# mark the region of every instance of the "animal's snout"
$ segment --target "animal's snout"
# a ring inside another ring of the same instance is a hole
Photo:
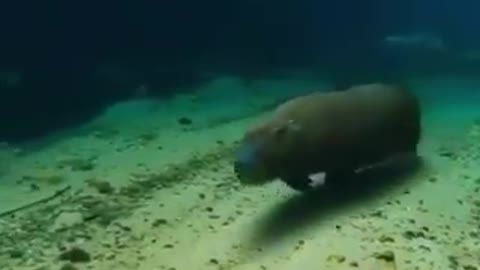
[[[239,165],[241,167],[254,163],[255,160],[256,148],[254,145],[250,144],[244,144],[236,151],[235,156],[235,164]]]
[[[268,182],[270,179],[268,171],[263,165],[261,161],[258,157],[258,144],[252,143],[245,143],[239,148],[235,154],[233,165],[233,170],[236,175],[238,179],[242,184],[251,185],[259,185]]]
[[[244,169],[241,168],[241,164],[237,162],[234,162],[233,167],[234,174],[238,177],[237,178],[241,179],[242,178],[242,174],[244,170]]]
[[[242,179],[247,175],[248,175],[250,171],[254,170],[255,164],[255,159],[251,153],[246,154],[243,149],[240,149],[237,153],[235,157],[234,163],[233,165],[235,174],[241,179]]]
[[[247,162],[244,160],[235,160],[233,165],[235,174],[238,176],[240,176],[248,174],[248,172],[254,170],[254,164],[251,162]]]
[[[245,184],[251,184],[259,182],[263,182],[263,174],[256,152],[257,148],[256,144],[250,143],[245,143],[236,151],[233,164],[233,170],[235,174],[240,181]]]

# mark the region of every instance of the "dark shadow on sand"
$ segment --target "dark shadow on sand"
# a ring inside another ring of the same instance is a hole
[[[390,164],[373,169],[364,171],[346,183],[337,186],[333,185],[321,187],[311,193],[299,194],[290,198],[286,201],[276,207],[268,214],[261,221],[253,236],[255,245],[264,245],[272,243],[279,240],[295,231],[303,229],[322,218],[324,219],[342,209],[355,204],[360,204],[403,183],[423,167],[423,159],[416,157],[407,157]]]

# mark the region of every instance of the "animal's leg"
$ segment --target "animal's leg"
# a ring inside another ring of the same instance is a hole
[[[308,175],[298,175],[294,176],[292,175],[290,176],[282,177],[281,180],[285,183],[291,188],[301,192],[306,192],[312,190],[313,190],[312,182]]]
[[[327,171],[325,175],[325,185],[328,186],[339,186],[350,181],[355,175],[355,170],[346,169],[344,170]]]

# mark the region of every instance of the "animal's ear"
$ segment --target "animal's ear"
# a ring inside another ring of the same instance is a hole
[[[275,135],[277,138],[281,138],[283,136],[288,132],[297,132],[301,130],[301,126],[293,120],[288,120],[288,121],[280,126],[276,127],[274,131]]]
[[[287,126],[290,131],[292,131],[296,132],[301,131],[301,125],[297,122],[293,120],[290,120],[287,122]]]

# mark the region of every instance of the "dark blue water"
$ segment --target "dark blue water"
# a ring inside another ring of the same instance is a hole
[[[4,2],[0,4],[0,20],[2,39],[0,43],[0,71],[13,71],[20,74],[21,83],[14,86],[2,83],[0,106],[0,139],[12,140],[32,138],[62,127],[82,123],[113,102],[132,97],[140,85],[148,84],[148,94],[163,97],[174,94],[179,89],[195,85],[209,79],[204,70],[250,77],[268,77],[283,69],[309,69],[330,77],[341,87],[354,83],[378,80],[401,80],[405,69],[417,68],[424,73],[458,71],[462,65],[448,60],[443,63],[404,63],[408,56],[390,52],[380,45],[380,41],[389,33],[429,30],[442,36],[449,47],[459,50],[477,47],[479,23],[476,13],[480,5],[474,1],[409,1],[378,0],[356,1],[352,0],[326,1],[305,0],[301,1],[203,1],[182,0],[169,2],[151,1],[79,1],[75,2],[57,1],[42,2],[30,1]]]

